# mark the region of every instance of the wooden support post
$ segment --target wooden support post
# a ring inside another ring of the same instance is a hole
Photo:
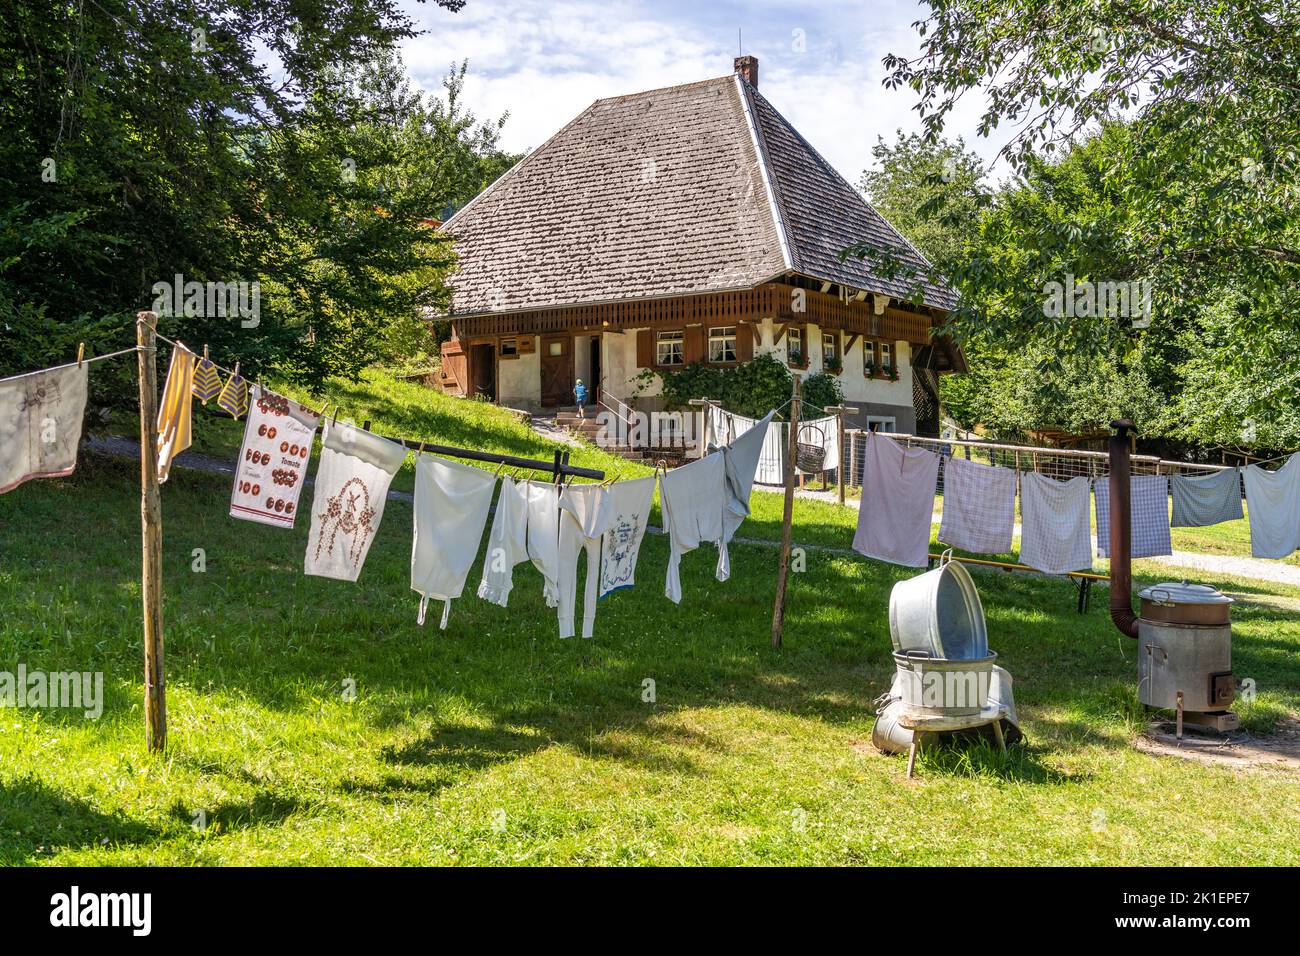
[[[167,735],[161,569],[162,517],[157,467],[157,390],[155,312],[142,311],[137,314],[137,329],[141,464],[142,592],[145,695],[145,724],[147,745],[150,752],[163,752]]]
[[[790,413],[789,433],[785,474],[785,492],[781,544],[772,626],[772,647],[781,648],[788,575],[792,542],[792,524],[796,469],[795,465],[801,398],[801,380],[795,373]]]
[[[836,414],[837,420],[837,432],[838,436],[837,447],[840,458],[836,469],[837,473],[838,499],[842,506],[845,502],[845,490],[844,465],[846,458],[851,468],[854,459],[851,453],[846,456],[844,414],[858,414],[859,408],[839,405],[825,409]]]

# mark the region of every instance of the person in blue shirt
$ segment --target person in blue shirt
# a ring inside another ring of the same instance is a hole
[[[585,418],[585,406],[587,399],[587,391],[586,387],[581,379],[577,379],[574,388],[574,394],[578,411],[580,417]]]

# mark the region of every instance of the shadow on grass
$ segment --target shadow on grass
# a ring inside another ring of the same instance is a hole
[[[0,783],[0,865],[25,865],[62,850],[88,848],[94,845],[130,844],[136,846],[147,845],[159,841],[162,835],[159,831],[116,812],[104,813],[82,799],[65,794],[36,779],[28,777]]]

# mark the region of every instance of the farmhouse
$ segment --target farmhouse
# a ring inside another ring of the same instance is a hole
[[[646,369],[669,370],[695,362],[728,367],[771,352],[799,375],[825,371],[839,378],[846,400],[861,410],[855,425],[929,434],[938,430],[938,375],[966,369],[961,351],[940,329],[956,298],[950,290],[903,275],[883,275],[868,261],[839,257],[853,243],[865,242],[917,270],[927,265],[923,257],[759,94],[757,58],[742,55],[725,77],[597,101],[452,217],[444,227],[456,240],[458,270],[453,279],[452,339],[443,346],[444,389],[532,410],[571,403],[574,378],[582,378],[601,405],[652,410],[662,407],[657,380],[646,382]]]

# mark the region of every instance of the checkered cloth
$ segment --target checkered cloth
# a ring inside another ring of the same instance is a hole
[[[1091,567],[1088,478],[1080,476],[1063,482],[1030,471],[1021,477],[1022,533],[1020,559],[1022,563],[1048,574],[1063,574],[1070,571],[1086,570]]]
[[[1281,468],[1270,470],[1253,464],[1243,470],[1251,533],[1252,556],[1258,558],[1283,558],[1300,548],[1300,454],[1292,454]]]
[[[1230,468],[1203,476],[1174,475],[1170,480],[1170,490],[1173,503],[1171,525],[1177,527],[1200,527],[1243,518],[1241,481],[1238,469]]]
[[[944,479],[943,511],[939,539],[950,546],[974,553],[1001,554],[1010,552],[1013,534],[1016,488],[1016,471],[950,457],[944,463]]]
[[[1172,554],[1168,494],[1168,477],[1159,475],[1131,477],[1131,558],[1140,558]],[[1094,488],[1096,504],[1097,552],[1099,557],[1108,557],[1109,539],[1109,479],[1098,479]]]

